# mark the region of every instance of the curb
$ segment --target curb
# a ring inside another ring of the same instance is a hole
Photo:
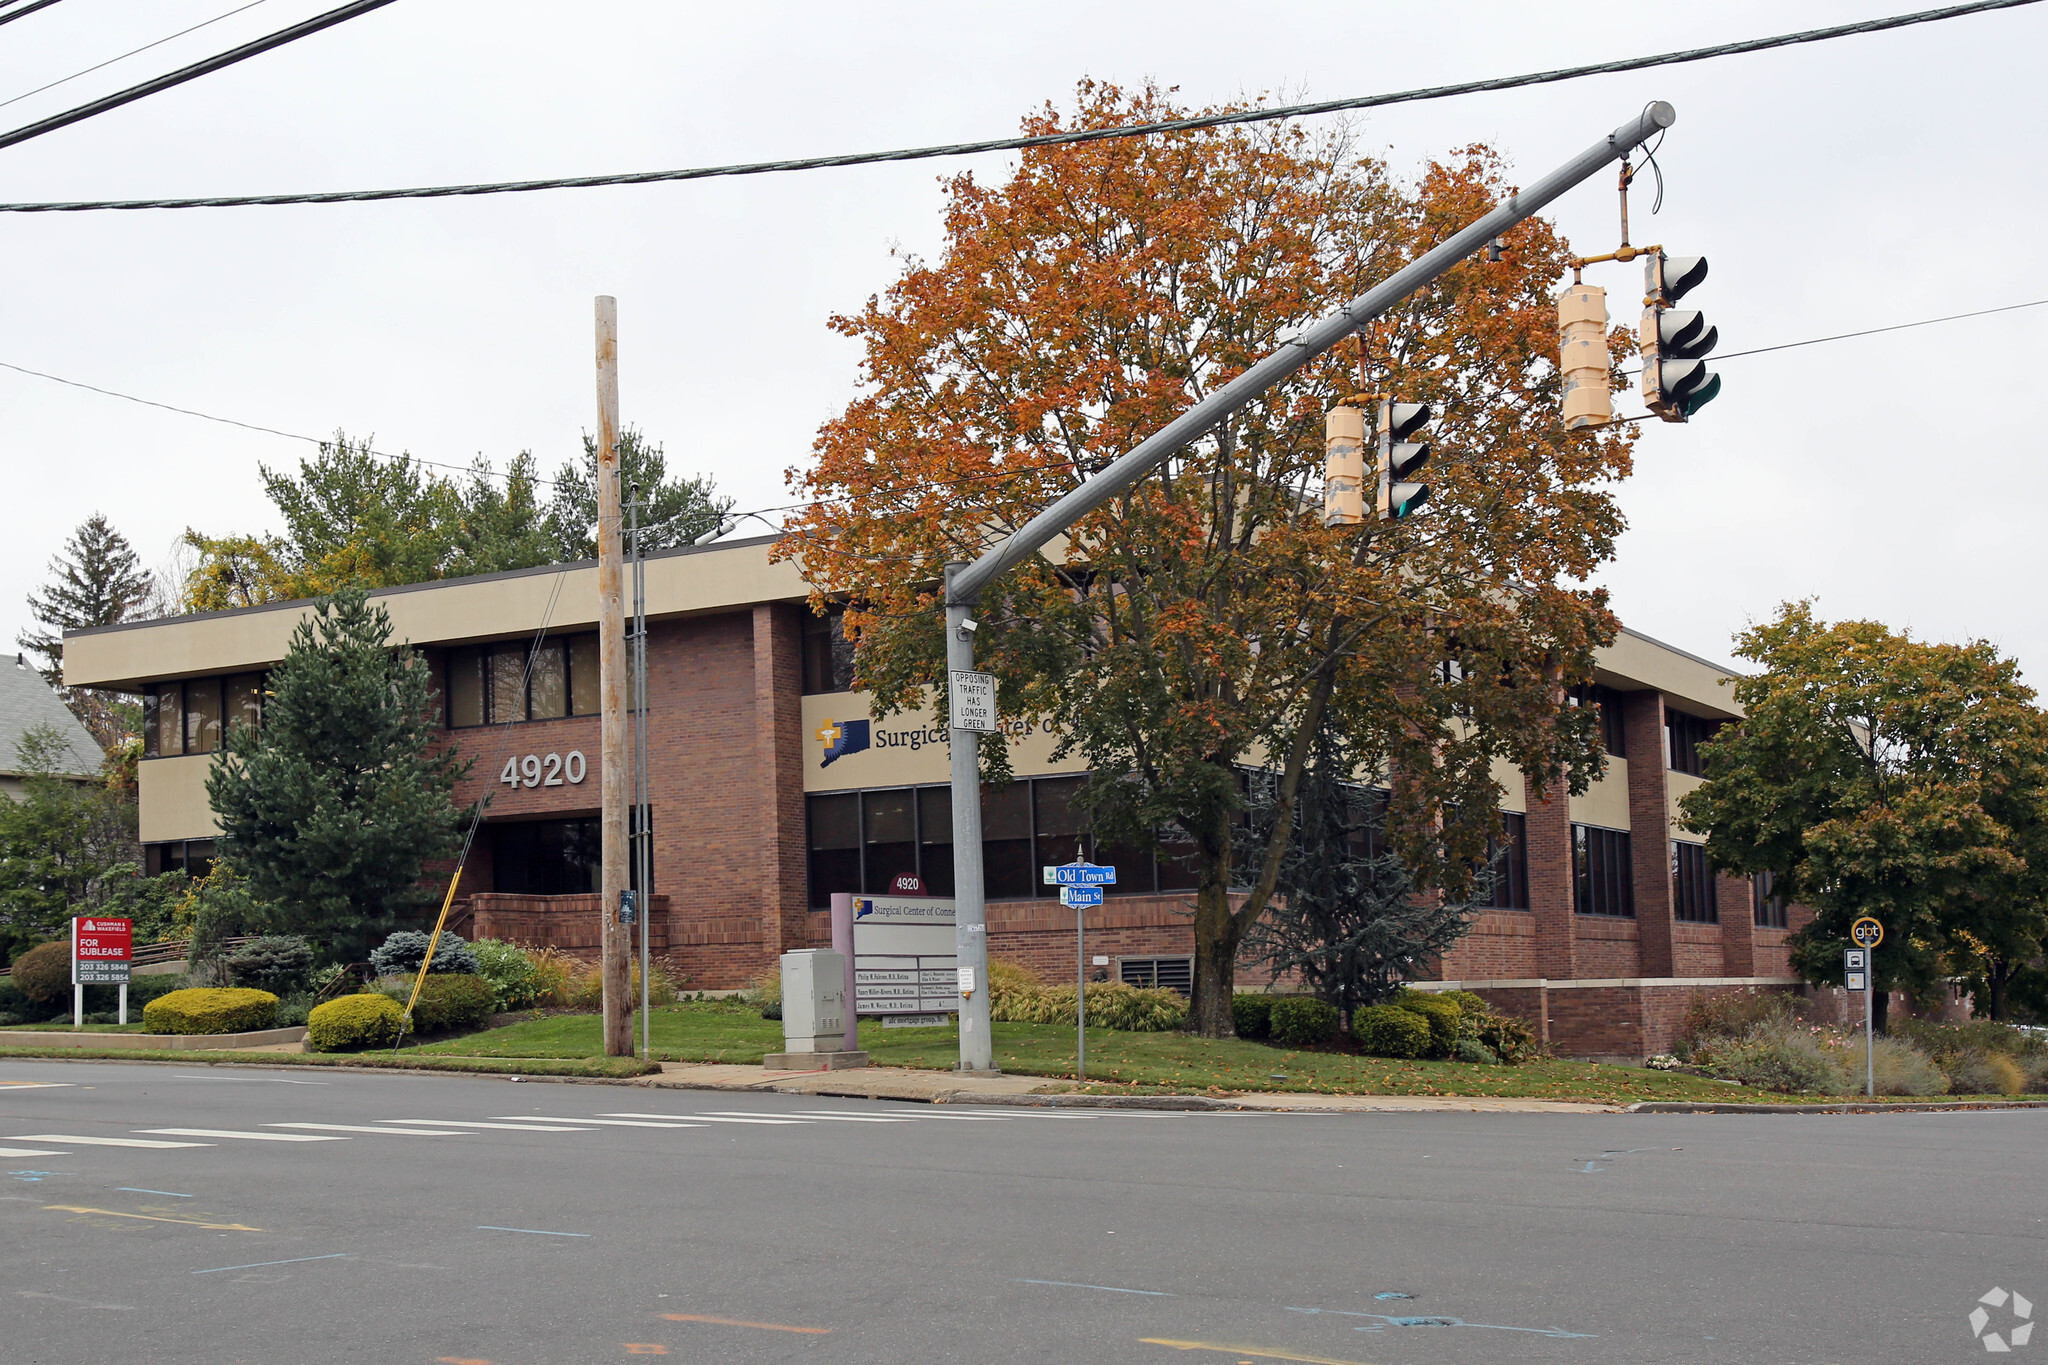
[[[1976,1101],[1928,1102],[1813,1104],[1721,1103],[1665,1101],[1637,1103],[1628,1107],[1625,1112],[1643,1114],[1884,1114],[1906,1112],[1956,1112],[2014,1110],[2048,1108],[2048,1101],[2036,1100],[2000,1101]]]

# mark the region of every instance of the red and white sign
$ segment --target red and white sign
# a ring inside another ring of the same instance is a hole
[[[73,984],[124,983],[129,980],[132,957],[132,921],[127,919],[98,917],[76,917],[73,921],[72,952]]]

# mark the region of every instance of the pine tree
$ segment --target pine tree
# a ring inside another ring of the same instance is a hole
[[[65,630],[114,624],[127,619],[150,596],[151,580],[128,541],[97,511],[74,531],[61,553],[50,561],[51,582],[41,592],[28,594],[29,612],[43,629],[17,635],[18,645],[40,657],[40,668],[50,685],[61,685],[62,637]]]
[[[272,671],[260,731],[234,726],[206,785],[221,831],[221,852],[265,911],[274,932],[304,934],[332,961],[358,961],[394,927],[434,899],[421,880],[426,862],[452,852],[456,817],[450,794],[469,766],[435,744],[432,673],[425,658],[391,642],[392,623],[383,607],[371,607],[362,588],[347,588],[320,602],[294,632],[285,659]]]
[[[627,427],[619,437],[618,450],[623,478],[627,488],[638,487],[646,504],[639,514],[643,550],[650,552],[685,545],[714,527],[732,504],[732,498],[717,495],[710,475],[669,480],[662,446],[647,440],[636,428]],[[562,560],[595,558],[596,486],[597,447],[593,438],[585,434],[582,462],[564,465],[556,477],[556,493],[547,520]]]
[[[1294,839],[1277,883],[1278,897],[1249,933],[1240,957],[1279,978],[1292,976],[1311,993],[1340,1009],[1348,1021],[1353,1011],[1386,998],[1465,933],[1478,902],[1491,898],[1491,875],[1484,870],[1472,879],[1474,900],[1458,902],[1437,894],[1416,894],[1417,877],[1401,856],[1385,847],[1385,794],[1356,784],[1337,738],[1325,727],[1316,737],[1300,789]],[[1271,774],[1261,774],[1254,787],[1255,820],[1272,818]]]

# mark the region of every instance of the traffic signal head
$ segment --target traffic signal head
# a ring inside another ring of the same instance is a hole
[[[1356,525],[1363,520],[1364,447],[1364,413],[1359,407],[1340,405],[1326,412],[1325,522],[1327,526]]]
[[[1613,416],[1607,331],[1608,318],[1604,288],[1577,282],[1563,290],[1558,299],[1560,335],[1559,367],[1563,385],[1563,420],[1568,430],[1611,423]]]
[[[1698,311],[1674,309],[1670,306],[1707,276],[1707,262],[1705,257],[1675,257],[1656,250],[1645,257],[1645,306],[1638,337],[1642,360],[1642,392],[1647,407],[1665,422],[1684,422],[1720,392],[1720,377],[1708,369],[1701,358],[1711,352],[1718,342],[1718,331]]]
[[[1380,520],[1398,520],[1406,517],[1426,503],[1430,492],[1428,485],[1412,480],[1429,459],[1430,447],[1426,441],[1407,439],[1420,435],[1433,414],[1427,404],[1381,401],[1378,411],[1378,487],[1377,514]]]

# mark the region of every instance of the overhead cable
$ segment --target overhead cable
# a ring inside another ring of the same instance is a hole
[[[13,146],[190,81],[339,24],[389,4],[394,0],[354,0],[346,5],[142,83],[0,135],[0,150]]]
[[[0,25],[4,25],[58,3],[58,0],[32,0],[28,4],[0,15]]]
[[[911,148],[671,170],[405,188],[189,198],[0,203],[0,212],[73,212],[300,205],[459,197],[698,180],[943,158],[1144,136],[1380,107],[1675,65],[1884,31],[2039,3],[2035,0],[1976,0],[1943,8],[1729,43],[1514,76],[1456,83],[1400,92],[1214,113],[1173,120]]]
[[[0,102],[0,108],[52,89],[198,30],[212,25],[265,2],[265,0],[250,0],[239,7],[103,61]]]

